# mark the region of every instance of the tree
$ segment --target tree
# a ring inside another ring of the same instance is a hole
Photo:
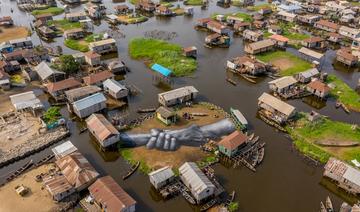
[[[75,59],[72,55],[63,55],[59,57],[59,63],[58,68],[59,70],[64,72],[68,74],[76,73],[79,69],[80,65]]]
[[[51,123],[55,121],[60,117],[61,117],[60,108],[58,107],[51,107],[44,113],[43,118],[43,120],[47,123]]]

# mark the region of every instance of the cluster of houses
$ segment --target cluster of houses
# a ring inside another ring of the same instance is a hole
[[[87,159],[83,156],[71,142],[70,140],[57,146],[52,149],[56,159],[55,163],[56,167],[56,172],[43,177],[42,180],[44,187],[51,195],[55,201],[61,201],[69,197],[74,194],[78,194],[81,192],[87,192],[89,193],[88,197],[81,201],[80,204],[85,210],[94,209],[90,211],[127,211],[131,212],[135,211],[136,201],[128,194],[120,186],[111,176],[106,176],[100,177],[100,175]]]

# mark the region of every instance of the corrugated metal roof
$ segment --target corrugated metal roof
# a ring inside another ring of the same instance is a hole
[[[297,84],[297,80],[294,77],[290,76],[286,76],[279,78],[271,81],[267,83],[272,84],[274,84],[277,88],[282,89],[290,86],[295,84],[296,82]]]
[[[61,158],[78,150],[77,149],[74,145],[73,145],[71,141],[67,141],[63,143],[53,148],[52,147],[52,152],[54,153],[56,157]]]
[[[122,90],[127,90],[127,88],[123,85],[119,83],[119,82],[112,79],[107,79],[107,80],[103,82],[103,86],[106,87],[112,91],[117,92],[121,91]]]
[[[107,176],[100,178],[93,184],[89,187],[89,191],[91,195],[96,201],[96,202],[100,203],[105,207],[106,205],[106,211],[112,212],[127,211],[126,209],[136,204],[136,201],[122,189],[116,181],[110,176]]]
[[[166,92],[158,94],[160,96],[166,100],[167,101],[173,99],[175,99],[189,95],[191,95],[191,93],[198,93],[198,90],[193,86],[186,86],[184,87],[183,87]]]
[[[90,49],[95,47],[105,45],[112,44],[116,44],[116,40],[112,38],[108,39],[107,39],[94,42],[90,43],[89,46]]]
[[[194,162],[185,162],[179,169],[181,177],[191,186],[191,191],[197,193],[195,194],[200,194],[202,191],[211,187],[215,188],[214,184],[207,177]]]
[[[55,162],[56,164],[60,169],[62,173],[66,178],[70,184],[76,188],[78,188],[92,181],[99,176],[99,174],[88,161],[80,152],[74,152],[60,159],[59,159]]]
[[[63,72],[58,71],[51,68],[49,66],[45,61],[42,61],[41,63],[37,65],[34,69],[40,77],[42,80],[46,80],[49,77],[54,74],[54,75],[58,75],[60,74],[65,75],[65,73]]]
[[[317,75],[318,73],[319,75],[319,71],[315,68],[313,68],[306,71],[302,72],[301,72],[298,74],[306,78],[309,78]]]
[[[158,169],[148,174],[149,176],[156,184],[159,183],[166,181],[168,179],[172,178],[174,176],[174,172],[172,170],[169,166],[165,166],[165,167]]]
[[[34,92],[35,91],[29,91],[23,93],[17,94],[10,96],[10,99],[12,103],[16,110],[20,110],[28,108],[42,108],[44,107],[40,100],[40,99],[37,98]]]
[[[80,99],[85,96],[92,94],[96,93],[102,90],[99,87],[95,86],[84,86],[86,87],[82,87],[73,89],[66,91],[65,92],[66,95],[70,102],[72,102],[76,99]]]
[[[264,103],[270,106],[280,112],[288,116],[295,111],[295,107],[292,106],[278,99],[267,93],[263,93],[258,99],[259,101]]]
[[[86,121],[89,131],[90,131],[96,135],[100,140],[100,142],[102,142],[112,135],[116,135],[119,134],[118,130],[101,114],[92,114]]]
[[[307,48],[303,47],[298,51],[301,53],[314,58],[320,60],[324,55],[322,54]]]
[[[172,71],[167,68],[162,66],[162,65],[157,64],[153,64],[151,68],[153,70],[161,74],[162,75],[167,77],[171,75],[172,73]]]
[[[223,146],[227,149],[231,150],[235,150],[238,147],[246,142],[247,142],[248,138],[247,136],[239,131],[234,131],[234,132],[227,136],[218,143],[218,145],[222,145]]]
[[[360,186],[360,170],[356,169],[344,162],[334,158],[330,158],[325,166],[325,169],[333,174],[337,176],[342,177],[351,182],[359,186]]]
[[[78,111],[91,107],[91,106],[99,103],[104,102],[106,101],[106,97],[101,93],[96,93],[92,95],[79,100],[73,103],[73,107],[77,109]]]

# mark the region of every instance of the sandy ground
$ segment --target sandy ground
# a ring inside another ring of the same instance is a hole
[[[196,161],[200,160],[208,155],[202,151],[201,151],[199,147],[182,146],[174,152],[170,151],[169,152],[161,151],[153,149],[151,150],[147,149],[143,146],[141,147],[137,147],[132,149],[133,159],[139,161],[146,161],[146,163],[150,168],[157,169],[165,166],[180,167],[184,162],[191,161]]]
[[[23,38],[28,36],[28,29],[25,27],[13,27],[7,28],[1,27],[0,30],[1,30],[0,35],[0,43],[10,40],[15,39]]]
[[[25,173],[14,180],[8,183],[2,187],[0,187],[0,201],[1,199],[0,210],[2,212],[18,212],[31,211],[44,212],[55,211],[53,210],[60,205],[53,201],[51,196],[45,189],[41,189],[42,185],[40,182],[35,182],[35,176],[41,173],[47,172],[53,165],[44,165]],[[14,188],[18,185],[23,185],[30,188],[30,192],[23,197],[17,194]]]
[[[218,111],[216,110],[212,110],[202,105],[194,105],[191,107],[185,107],[180,110],[176,111],[176,112],[178,116],[178,120],[176,124],[174,125],[167,126],[155,118],[144,121],[142,125],[133,129],[128,132],[133,133],[143,133],[148,132],[152,129],[156,128],[157,129],[175,129],[184,128],[194,124],[201,126],[209,124],[214,123],[223,119],[224,119],[224,115]],[[195,118],[191,120],[187,120],[183,118],[182,119],[182,114],[186,112],[195,113],[204,113],[208,114],[208,116],[198,117],[193,117]],[[216,115],[217,117],[214,116]]]
[[[34,117],[28,113],[16,113],[16,115],[6,119],[5,122],[2,120],[0,120],[0,151],[7,151],[22,143],[27,142],[32,136],[37,134],[38,130],[41,128],[41,124],[38,118]]]
[[[278,58],[280,59],[275,59],[271,61],[272,64],[277,67],[281,70],[285,70],[294,66],[294,63],[291,61],[285,58]]]

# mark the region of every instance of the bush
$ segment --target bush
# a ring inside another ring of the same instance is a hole
[[[60,64],[58,65],[58,69],[68,74],[76,73],[79,70],[80,66],[80,65],[75,59],[72,55],[63,55],[59,57]]]
[[[60,107],[51,107],[44,113],[43,118],[43,119],[47,124],[52,123],[58,120],[61,116],[60,111]]]

